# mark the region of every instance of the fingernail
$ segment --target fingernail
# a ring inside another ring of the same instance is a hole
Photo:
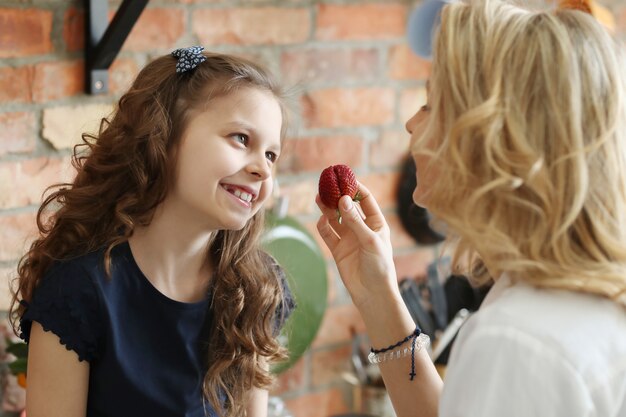
[[[345,198],[341,200],[342,208],[345,210],[343,211],[348,211],[352,209],[353,207],[353,203],[351,199],[349,198]]]

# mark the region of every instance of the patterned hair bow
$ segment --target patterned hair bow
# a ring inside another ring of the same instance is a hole
[[[172,56],[176,57],[178,61],[176,65],[176,73],[183,73],[191,70],[197,67],[201,63],[208,59],[202,54],[204,47],[198,46],[194,46],[190,47],[177,49],[172,52]]]

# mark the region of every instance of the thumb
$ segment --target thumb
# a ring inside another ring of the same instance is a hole
[[[371,243],[374,233],[365,223],[351,198],[347,196],[342,196],[339,202],[339,208],[342,219],[342,224],[349,228],[354,233],[361,244],[367,243],[367,242]]]

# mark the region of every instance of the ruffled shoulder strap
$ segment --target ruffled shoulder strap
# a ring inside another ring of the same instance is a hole
[[[94,278],[79,262],[71,260],[54,265],[45,275],[36,289],[31,302],[21,301],[27,307],[20,321],[21,338],[29,343],[31,329],[33,321],[39,322],[45,331],[50,331],[59,337],[61,342],[67,349],[76,352],[80,361],[85,360],[89,362],[98,357],[102,345],[103,333],[102,304]]]
[[[278,334],[296,307],[295,297],[290,289],[287,277],[285,271],[272,256],[266,253],[267,256],[266,261],[271,265],[282,288],[283,297],[282,301],[278,306],[274,315],[274,325],[275,333]]]

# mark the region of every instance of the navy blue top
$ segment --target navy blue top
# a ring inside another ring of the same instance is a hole
[[[111,254],[111,278],[107,277],[103,264],[103,250],[74,259],[56,263],[41,281],[21,320],[22,338],[28,343],[32,321],[38,321],[46,331],[52,331],[68,349],[76,352],[80,360],[87,360],[90,364],[87,417],[117,417],[145,415],[165,417],[218,417],[207,402],[205,415],[202,397],[202,381],[207,368],[204,358],[212,318],[208,299],[194,303],[179,302],[166,297],[151,284],[138,267],[126,242],[115,247]],[[288,288],[282,276],[287,302],[285,316],[294,308]]]

